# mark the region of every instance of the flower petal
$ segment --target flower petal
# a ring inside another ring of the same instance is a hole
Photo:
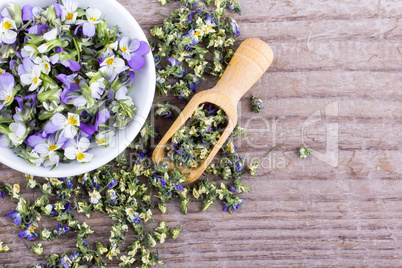
[[[83,26],[83,34],[88,37],[93,37],[95,35],[96,29],[95,25],[93,24],[88,23],[84,23]]]
[[[134,70],[140,70],[145,64],[145,60],[141,55],[137,55],[133,54],[130,60],[127,62],[130,68],[132,68]]]
[[[64,152],[65,157],[66,157],[71,160],[75,159],[77,153],[77,149],[73,147],[67,147]]]
[[[33,19],[33,15],[32,11],[33,7],[30,5],[25,5],[22,9],[22,20],[25,21],[31,20]]]

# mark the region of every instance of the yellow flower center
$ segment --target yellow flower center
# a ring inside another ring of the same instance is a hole
[[[113,64],[114,60],[114,59],[111,58],[109,59],[105,62],[109,65]]]
[[[14,187],[17,191],[19,188],[19,186],[18,185],[14,185]]]
[[[94,22],[98,19],[94,17],[91,17],[90,20]]]
[[[98,144],[102,144],[106,143],[106,140],[102,138],[100,140],[99,138]]]
[[[198,31],[196,31],[195,35],[199,36],[201,33]]]
[[[37,78],[39,77],[35,77],[33,82],[35,83],[33,84],[37,84],[39,79]]]
[[[53,151],[54,150],[58,147],[55,145],[51,145],[50,147],[49,145],[49,150]]]
[[[49,65],[47,64],[45,64],[45,68],[48,69],[49,67]]]
[[[30,233],[31,232],[35,230],[35,226],[33,225],[31,225],[29,229]]]
[[[68,124],[75,125],[79,122],[76,121],[78,120],[73,117],[71,115],[68,119]]]
[[[4,28],[8,30],[9,29],[13,26],[12,25],[10,22],[6,21],[3,25]]]
[[[127,50],[127,48],[125,47],[123,47],[121,48],[123,52],[126,52]]]
[[[84,159],[85,155],[81,152],[79,153],[78,153],[76,157],[77,157],[78,160],[80,160]]]
[[[5,102],[6,103],[10,101],[11,97],[12,96],[8,96]]]
[[[72,20],[74,16],[73,13],[68,13],[66,17],[67,20]]]

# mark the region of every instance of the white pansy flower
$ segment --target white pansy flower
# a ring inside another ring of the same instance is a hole
[[[31,73],[22,74],[20,78],[21,78],[21,84],[25,86],[30,86],[28,90],[31,91],[33,91],[37,89],[42,82],[42,81],[40,78],[41,71],[41,67],[39,66],[35,66],[34,68],[33,66]]]
[[[8,44],[12,44],[16,41],[17,33],[16,31],[17,29],[15,22],[11,19],[6,17],[2,19],[0,23],[0,43],[2,42]]]
[[[36,57],[34,60],[35,64],[37,64],[40,68],[41,72],[45,74],[49,74],[51,69],[50,59],[46,56],[41,56],[43,57]]]
[[[76,11],[78,7],[78,5],[77,1],[73,0],[62,0],[63,6],[61,7],[62,9],[61,20],[65,22],[67,24],[74,24],[77,18],[78,13]]]
[[[77,129],[80,125],[80,119],[78,114],[70,113],[68,113],[67,117],[59,113],[56,113],[56,114],[52,116],[52,123],[59,129],[63,129],[62,133],[66,138],[70,139],[75,137],[77,133]]]
[[[107,131],[102,131],[97,133],[95,137],[95,140],[98,146],[107,147],[110,145],[113,140],[115,134],[113,130],[109,130]]]
[[[85,152],[89,149],[90,145],[90,141],[87,138],[83,137],[79,140],[78,144],[75,140],[69,139],[69,144],[67,148],[65,148],[65,155],[67,158],[72,160],[75,159],[79,162],[82,163],[90,162],[93,156],[92,154],[86,153]]]
[[[117,74],[118,74],[128,69],[123,59],[113,56],[107,58],[101,63],[100,68],[101,66],[100,71],[104,74],[111,78],[109,79],[113,81]]]
[[[102,94],[104,93],[106,87],[104,83],[104,79],[103,77],[91,83],[90,86],[91,96],[96,99],[100,99]]]

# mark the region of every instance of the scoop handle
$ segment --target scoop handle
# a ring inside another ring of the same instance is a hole
[[[250,38],[242,42],[229,63],[229,65],[223,75],[214,89],[219,92],[228,96],[232,100],[234,105],[236,105],[244,94],[254,85],[265,72],[271,64],[273,60],[273,52],[269,45],[260,39],[254,38]]]

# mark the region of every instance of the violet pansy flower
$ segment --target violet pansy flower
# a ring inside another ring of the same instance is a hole
[[[16,210],[14,210],[9,213],[4,216],[6,216],[12,219],[15,219],[14,222],[15,225],[18,226],[21,224],[22,219],[20,213]]]
[[[96,24],[100,23],[101,21],[97,20],[99,19],[101,15],[101,11],[99,9],[93,8],[88,8],[86,11],[86,13],[87,21],[83,22],[82,27],[83,27],[82,30],[83,34],[87,37],[92,37],[95,35],[96,31]]]
[[[138,70],[142,68],[145,64],[145,62],[144,55],[148,54],[150,51],[150,47],[147,42],[143,41],[140,41],[140,45],[138,49],[131,53],[131,59],[127,62],[130,68],[131,68],[134,70]]]
[[[5,106],[10,104],[13,100],[14,93],[13,91],[15,83],[14,77],[11,74],[5,73],[1,75],[0,76],[0,100],[3,101],[0,105],[0,110]]]
[[[28,240],[35,240],[38,235],[38,234],[34,232],[37,227],[37,223],[33,222],[33,223],[28,224],[26,230],[22,231],[19,232],[19,237],[22,238],[26,238]]]
[[[129,60],[131,59],[131,53],[137,50],[140,46],[140,41],[137,39],[132,39],[130,42],[130,38],[125,36],[126,37],[121,38],[119,42],[119,46],[120,52],[121,52],[124,59]]]

